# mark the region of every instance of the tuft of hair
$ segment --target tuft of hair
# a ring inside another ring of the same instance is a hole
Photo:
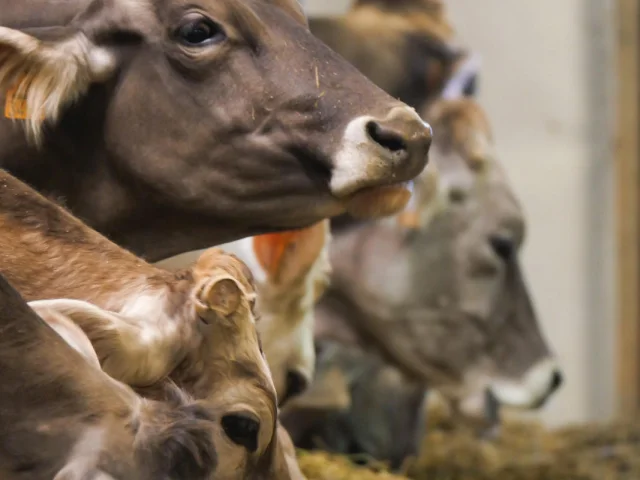
[[[191,402],[180,405],[158,402],[151,408],[146,419],[140,423],[136,441],[136,452],[142,462],[151,468],[152,478],[177,478],[200,479],[209,478],[216,469],[218,460],[212,434],[215,422],[208,410],[196,402]]]
[[[44,121],[56,122],[64,108],[87,92],[92,82],[104,79],[114,70],[115,60],[107,50],[97,47],[82,33],[77,33],[66,39],[53,42],[45,42],[20,31],[0,26],[0,91],[5,93],[12,91],[15,98],[23,100],[27,111],[24,125],[28,138],[39,145],[42,140]]]

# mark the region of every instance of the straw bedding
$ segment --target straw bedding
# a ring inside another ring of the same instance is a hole
[[[405,477],[391,475],[375,463],[369,468],[357,466],[346,457],[317,453],[301,452],[300,460],[303,471],[309,480],[399,480],[407,478],[418,480],[640,480],[640,423],[571,426],[556,430],[547,430],[537,423],[518,421],[505,422],[499,435],[495,439],[480,441],[467,427],[445,423],[436,426],[430,425],[430,432],[424,441],[419,458],[413,460],[405,470]]]

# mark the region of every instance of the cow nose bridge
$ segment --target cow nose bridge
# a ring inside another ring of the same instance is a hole
[[[391,160],[407,162],[408,166],[417,165],[423,162],[427,156],[432,140],[432,130],[430,125],[422,120],[413,109],[406,107],[394,107],[385,118],[372,118],[364,125],[368,139],[380,147],[387,157]]]

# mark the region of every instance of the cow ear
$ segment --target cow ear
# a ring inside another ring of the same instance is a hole
[[[54,309],[47,308],[34,305],[33,308],[40,317],[73,348],[81,354],[91,364],[97,368],[101,368],[97,354],[87,335],[82,330],[73,320]]]
[[[308,228],[284,232],[261,235],[253,238],[253,247],[258,261],[267,274],[270,281],[281,285],[287,285],[299,279],[302,275],[306,274],[318,258],[327,243],[329,234],[329,221],[322,221]]]
[[[92,83],[103,81],[113,73],[116,67],[115,56],[108,50],[92,43],[84,33],[76,32],[55,41],[46,41],[18,30],[0,27],[0,91],[5,98],[4,113],[5,118],[24,120],[27,133],[32,140],[40,142],[42,133],[42,125],[45,120],[56,122],[65,107],[86,93]]]
[[[208,320],[208,314],[210,310],[226,317],[236,312],[240,307],[243,295],[243,289],[237,280],[225,272],[218,275],[214,275],[201,285],[196,291],[194,299],[197,311],[204,320]]]
[[[112,377],[130,385],[149,385],[169,373],[169,362],[162,366],[167,370],[160,369],[156,363],[152,369],[143,368],[148,362],[149,356],[163,351],[167,336],[155,334],[151,339],[144,335],[144,323],[135,318],[131,318],[103,309],[85,301],[70,299],[50,299],[29,302],[29,306],[37,312],[47,312],[62,315],[82,329],[90,341],[100,361],[103,370]]]
[[[442,97],[449,100],[453,99],[457,99],[469,96],[475,96],[477,92],[477,78],[479,74],[481,63],[479,55],[471,53],[459,61],[454,72],[446,84],[442,92]]]
[[[89,3],[88,7],[77,16],[68,27],[55,27],[17,30],[0,26],[0,98],[5,97],[4,114],[6,118],[23,120],[29,138],[37,144],[41,143],[43,121],[55,122],[67,106],[85,94],[93,83],[104,82],[116,72],[120,58],[119,48],[141,40],[155,25],[154,11],[150,3],[138,0],[96,0]]]

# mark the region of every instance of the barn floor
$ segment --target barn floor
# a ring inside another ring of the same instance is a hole
[[[368,469],[354,466],[347,458],[304,452],[299,455],[303,471],[309,480],[401,480],[407,478],[418,480],[640,480],[640,423],[630,424],[589,425],[569,427],[553,431],[547,430],[536,423],[512,422],[504,423],[500,436],[494,440],[477,441],[467,428],[445,425],[431,430],[424,442],[421,455],[408,469],[406,478],[381,472],[379,468]]]

